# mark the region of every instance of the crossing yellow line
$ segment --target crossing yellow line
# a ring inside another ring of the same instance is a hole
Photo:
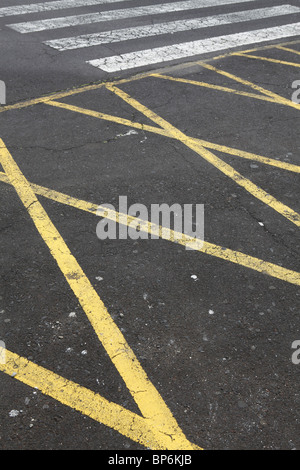
[[[300,227],[300,215],[292,209],[282,203],[265,191],[243,176],[232,167],[226,163],[193,139],[189,137],[165,120],[120,89],[111,85],[106,85],[107,88],[133,107],[174,136],[177,140],[181,142],[189,148],[193,150],[199,155],[239,185],[256,198],[273,209],[298,227]]]
[[[171,138],[175,138],[169,132],[161,128],[139,123],[115,116],[106,114],[76,106],[51,100],[45,103],[44,104],[68,110],[96,118],[113,122],[133,128],[154,133]],[[191,139],[207,148],[213,149],[223,153],[242,158],[252,160],[281,169],[297,173],[300,173],[300,166],[262,156],[252,153],[213,143],[197,138],[189,137]]]
[[[193,85],[201,87],[204,87],[215,90],[229,93],[261,100],[270,102],[277,103],[274,99],[269,97],[247,92],[241,91],[234,89],[226,87],[216,85],[208,83],[174,77],[168,75],[164,75],[157,73],[150,76],[154,77],[172,81],[184,83]]]
[[[289,48],[282,46],[275,46],[276,49],[282,50],[293,53],[297,55],[300,55],[300,51],[290,48]]]
[[[71,96],[78,94],[87,92],[97,90],[105,86],[108,82],[102,81],[104,82],[74,88],[72,89],[55,93],[52,93],[48,95],[33,99],[23,101],[10,105],[0,106],[0,114],[7,111],[16,110],[36,105],[38,104],[47,103],[49,100],[56,99],[56,100]],[[145,73],[131,78],[118,80],[112,83],[121,84],[139,80],[147,77],[150,73]]]
[[[10,182],[15,189],[38,231],[49,249],[51,254],[57,263],[66,280],[73,291],[87,316],[98,338],[107,352],[111,360],[120,374],[143,415],[155,430],[156,439],[160,442],[160,437],[164,435],[164,443],[167,435],[169,440],[170,449],[189,449],[196,448],[185,437],[167,406],[147,376],[123,335],[112,319],[103,303],[61,236],[37,198],[29,183],[12,157],[1,138],[0,140],[0,162]]]
[[[233,55],[237,56],[244,57],[252,59],[265,61],[282,65],[284,65],[296,67],[300,68],[300,64],[295,63],[276,59],[259,56],[253,55],[246,53],[234,53]]]
[[[248,86],[256,91],[268,96],[273,99],[280,104],[294,108],[300,111],[300,105],[275,93],[268,90],[253,83],[248,80],[243,79],[235,75],[213,66],[209,64],[202,61],[197,61],[198,64],[207,69],[215,72],[223,76],[225,76],[242,84]]]
[[[60,108],[86,115],[92,117],[113,122],[123,125],[135,128],[141,130],[145,130],[156,133],[162,135],[168,134],[160,128],[155,127],[140,123],[131,121],[127,119],[116,116],[110,115],[100,112],[83,108],[65,103],[60,102],[52,100],[43,103],[50,106],[51,106]]]
[[[82,200],[76,198],[32,183],[29,183],[35,194],[78,209],[96,215],[100,215],[105,218],[116,222],[128,226],[133,222],[140,227],[140,231],[153,235],[157,235],[162,239],[179,244],[185,247],[193,248],[194,250],[210,256],[216,257],[227,262],[233,263],[295,285],[300,285],[300,273],[285,268],[252,256],[204,241],[192,238],[182,233],[179,233],[172,230],[164,230],[164,228],[153,223],[112,210],[100,205]],[[10,184],[6,175],[0,171],[0,181]]]
[[[5,364],[0,363],[0,370],[8,375],[30,387],[39,389],[43,394],[48,396],[71,408],[76,410],[102,424],[111,428],[134,441],[148,448],[159,450],[167,449],[170,444],[170,440],[162,434],[157,439],[157,430],[153,429],[150,422],[142,417],[126,409],[119,405],[109,401],[100,395],[78,384],[64,378],[8,350],[5,350],[6,361]]]
[[[296,40],[294,41],[284,42],[277,45],[272,44],[254,48],[249,49],[240,51],[242,53],[260,52],[261,51],[273,49],[279,47],[283,47],[292,45],[296,45],[300,43],[300,40]],[[232,52],[231,50],[231,52],[215,56],[214,57],[209,59],[209,61],[211,60],[213,61],[227,58],[232,56],[236,53],[234,51]]]
[[[7,111],[21,109],[43,103],[53,99],[56,100],[69,96],[95,90],[106,85],[105,81],[97,84],[81,86],[73,89],[51,94],[34,99],[22,101],[11,105],[4,106],[0,106],[0,114]],[[276,45],[270,45],[239,51],[242,53],[256,52],[276,48],[282,48],[288,50],[285,46],[299,44],[299,40],[286,42]],[[114,85],[119,85],[123,83],[127,83],[149,77],[153,74],[150,72],[144,72],[146,73],[141,73],[126,79],[117,80],[113,82],[106,82]],[[206,60],[213,61],[226,58],[233,56],[236,52],[230,52],[225,54],[215,56]],[[177,68],[182,69],[199,64],[199,60],[178,65]],[[290,49],[291,52],[298,52]]]

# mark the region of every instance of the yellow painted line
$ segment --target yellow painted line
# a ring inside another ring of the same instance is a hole
[[[296,40],[294,41],[284,42],[277,45],[274,44],[262,46],[254,48],[239,51],[240,53],[244,53],[259,52],[266,50],[270,50],[278,47],[282,47],[299,44],[300,40]],[[234,55],[235,53],[236,52],[232,51],[231,52],[216,56],[208,60],[213,60],[213,61],[230,57]]]
[[[139,226],[141,231],[153,235],[157,235],[162,239],[185,246],[191,247],[196,251],[245,267],[286,282],[300,286],[300,273],[285,268],[252,256],[204,241],[195,239],[178,232],[164,230],[164,228],[151,222],[146,222],[142,219],[130,216],[126,214],[117,212],[100,205],[75,198],[71,196],[31,183],[30,184],[31,188],[36,194],[55,201],[95,215],[99,215],[100,211],[103,210],[102,217],[106,218],[121,224],[129,226],[133,222]],[[0,171],[0,181],[10,184],[6,175]]]
[[[167,436],[161,435],[159,441],[157,438],[157,432],[151,427],[151,423],[146,420],[142,417],[126,409],[119,405],[109,401],[100,395],[78,384],[64,378],[32,362],[27,359],[5,349],[6,363],[0,365],[0,370],[10,376],[24,384],[31,387],[36,388],[46,395],[102,424],[111,428],[132,440],[146,447],[157,450],[162,450],[168,448],[170,441]]]
[[[282,50],[293,53],[297,55],[300,55],[300,51],[290,48],[289,48],[282,46],[277,46],[274,48],[281,50]]]
[[[167,134],[159,128],[136,122],[131,121],[127,119],[87,109],[72,105],[51,100],[44,103],[44,104],[52,106],[86,115],[92,117],[117,123],[123,125],[135,128],[141,130],[145,130],[163,135]]]
[[[287,106],[292,107],[298,110],[300,109],[300,105],[289,100],[281,96],[255,84],[247,80],[241,78],[235,75],[201,61],[197,61],[198,64],[207,69],[215,72],[221,75],[229,78],[250,87],[256,91],[268,96],[272,98],[280,104]]]
[[[114,86],[107,85],[107,88],[133,107],[174,136],[177,140],[181,142],[189,148],[193,150],[204,159],[210,163],[219,170],[256,198],[273,209],[298,227],[300,227],[300,215],[292,209],[282,203],[265,191],[243,176],[233,168],[197,142],[193,139],[189,137],[145,106],[120,89]]]
[[[270,102],[277,103],[273,98],[252,93],[245,92],[230,88],[211,84],[205,82],[201,82],[197,81],[174,77],[168,75],[156,74],[152,74],[151,76],[167,80],[184,83],[193,85],[201,87],[205,87],[213,90],[225,92],[256,99]]]
[[[44,104],[68,110],[82,114],[96,118],[113,122],[133,128],[165,136],[171,138],[175,137],[165,130],[145,124],[135,122],[116,116],[110,115],[76,106],[54,101],[49,101]],[[252,160],[281,169],[297,173],[300,173],[300,166],[258,155],[248,152],[213,143],[200,139],[190,137],[191,139],[207,148],[213,149],[221,152],[242,158]]]
[[[300,64],[299,64],[292,62],[284,61],[276,59],[259,56],[243,53],[236,53],[232,55],[244,57],[256,60],[268,61],[269,62],[278,64],[283,65],[291,66],[300,68]]]
[[[32,106],[43,103],[46,103],[50,100],[56,100],[71,96],[82,93],[84,93],[102,88],[109,82],[103,82],[95,84],[83,86],[60,92],[44,96],[34,99],[24,101],[11,105],[4,106],[0,106],[0,113],[7,111],[20,109]],[[121,84],[130,82],[142,79],[147,77],[150,73],[145,73],[126,79],[118,80],[112,83]]]
[[[144,371],[129,345],[109,314],[105,306],[69,249],[37,198],[29,183],[13,159],[2,140],[0,138],[0,162],[10,182],[15,189],[38,231],[51,252],[66,280],[73,291],[91,323],[96,334],[125,383],[143,415],[156,430],[157,441],[162,434],[168,435],[171,448],[192,449],[193,445],[187,440],[170,411]]]
[[[225,146],[220,145],[212,143],[198,139],[193,140],[197,141],[205,147],[231,155],[245,159],[254,161],[280,169],[296,173],[300,173],[300,166],[277,160],[252,153]]]
[[[0,113],[13,110],[21,109],[43,103],[45,103],[50,100],[57,100],[66,97],[98,89],[106,85],[105,81],[97,84],[82,86],[69,90],[51,94],[52,95],[43,96],[38,98],[19,102],[12,105],[0,106]],[[240,51],[241,53],[256,52],[269,49],[272,49],[276,47],[283,47],[300,43],[297,39],[296,41],[286,42],[276,45],[269,45]],[[127,83],[149,77],[153,73],[149,72],[140,73],[127,79],[123,79],[112,82],[108,82],[113,85],[119,85],[123,83]],[[208,61],[213,61],[226,58],[233,56],[236,52],[231,52],[224,54],[215,56],[200,63]],[[176,65],[176,69],[184,69],[199,64],[199,61],[195,61]],[[175,67],[171,67],[169,68],[174,69]]]

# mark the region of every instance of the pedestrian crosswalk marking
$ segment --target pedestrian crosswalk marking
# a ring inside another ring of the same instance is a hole
[[[263,19],[292,14],[295,13],[300,13],[300,8],[289,5],[270,7],[211,16],[186,20],[181,20],[170,22],[164,22],[145,26],[133,27],[83,35],[46,41],[43,43],[59,51],[63,51],[94,46],[109,43],[125,41],[145,37],[166,34],[173,34],[179,32],[224,25]]]
[[[147,6],[142,6],[131,8],[112,10],[101,12],[79,15],[54,18],[42,20],[11,24],[7,25],[20,33],[31,33],[40,31],[56,29],[103,22],[119,20],[127,18],[133,18],[151,15],[158,15],[168,13],[180,12],[217,6],[237,4],[236,0],[188,0],[171,3],[165,3]],[[239,3],[252,3],[258,0],[239,0]]]
[[[282,38],[300,36],[300,23],[295,23],[282,26],[228,35],[219,36],[201,40],[171,45],[114,56],[91,60],[88,63],[105,71],[111,73],[134,68],[188,58],[194,56],[228,49],[236,47],[237,45],[242,46],[257,43],[265,42]]]
[[[39,3],[15,6],[11,6],[5,7],[0,8],[0,17],[21,15],[41,12],[82,7],[110,4],[113,3],[120,3],[126,1],[133,1],[131,0],[56,0],[58,1],[41,2]]]
[[[272,41],[283,38],[292,38],[300,35],[300,21],[266,28],[256,28],[249,31],[235,33],[224,35],[216,35],[215,29],[223,25],[238,25],[253,21],[261,22],[273,18],[281,21],[293,15],[293,19],[300,14],[300,7],[286,3],[270,7],[260,7],[258,0],[192,0],[168,2],[151,5],[133,7],[126,3],[126,7],[120,8],[120,3],[114,0],[57,0],[54,1],[0,8],[0,17],[18,14],[24,15],[36,12],[50,12],[57,10],[91,6],[96,5],[108,5],[116,3],[118,8],[77,15],[54,17],[38,20],[14,23],[5,25],[20,33],[35,33],[63,29],[68,30],[72,27],[112,22],[119,20],[142,17],[147,21],[152,20],[151,24],[135,25],[125,28],[116,27],[105,31],[99,31],[86,34],[68,35],[59,38],[43,39],[43,44],[61,52],[93,47],[116,43],[121,44],[130,42],[130,48],[129,52],[107,55],[103,56],[103,51],[97,56],[97,52],[93,52],[94,57],[85,57],[85,63],[101,70],[106,73],[114,73],[144,67],[148,67],[173,61],[178,61],[219,51],[234,49],[238,47]],[[139,39],[170,35],[175,43],[158,47],[146,48],[141,50],[136,44]],[[203,39],[183,42],[176,42],[176,34],[182,32],[190,32],[199,30],[213,28],[214,33]],[[211,7],[227,7],[236,7],[239,11],[227,11],[212,15],[205,14],[205,9]],[[159,15],[181,13],[182,18],[171,21]],[[195,9],[195,17],[184,19],[184,15]],[[154,23],[151,15],[158,15]]]

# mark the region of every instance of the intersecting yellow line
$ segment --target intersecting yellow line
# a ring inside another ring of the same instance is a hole
[[[282,46],[275,46],[275,48],[281,50],[293,53],[297,55],[300,55],[300,51],[290,48],[289,48]]]
[[[108,426],[144,446],[155,449],[201,449],[187,440],[162,398],[149,380],[137,359],[100,299],[37,198],[36,193],[90,212],[98,210],[99,206],[29,183],[0,139],[0,161],[6,173],[0,172],[0,180],[10,184],[14,187],[31,218],[88,317],[97,335],[129,389],[143,416],[137,415],[89,390],[23,358],[12,352],[6,350],[7,364],[0,364],[0,370],[20,381],[30,386],[39,388],[42,392]],[[103,83],[75,89],[0,108],[0,112],[16,109],[43,103],[91,115],[92,111],[52,101],[105,86],[159,125],[160,128],[132,122],[121,118],[95,112],[94,117],[145,130],[179,140],[204,158],[256,197],[299,226],[299,215],[245,178],[209,151],[208,148],[244,158],[253,159],[272,166],[299,173],[299,167],[260,156],[186,136],[180,131],[114,85],[128,82],[150,76],[150,72],[136,77],[108,84]],[[209,243],[205,242],[198,251],[250,268],[296,285],[300,285],[300,274],[265,261]],[[196,61],[200,65],[242,83],[263,94],[263,96],[208,84],[203,82],[191,83],[230,93],[234,93],[265,101],[274,102],[300,109],[299,105],[261,87],[202,62]],[[129,224],[127,215],[118,213],[117,222]],[[150,233],[158,228],[148,223],[140,228]],[[256,58],[269,60],[288,65],[300,66],[293,63],[252,56]],[[169,241],[184,244],[191,241],[184,238],[176,242],[172,233]],[[279,45],[272,47],[300,54],[300,52]],[[159,236],[166,239],[162,227],[159,227]],[[157,76],[160,78],[173,79],[172,77]],[[105,214],[108,218],[116,214]],[[231,53],[225,56],[241,54]]]
[[[300,42],[300,40],[296,40],[294,41],[284,42],[276,45],[274,44],[257,47],[239,51],[242,53],[258,52],[266,50],[268,50],[280,47],[284,47],[292,45],[298,45]],[[230,51],[232,52],[217,55],[209,59],[209,61],[213,61],[223,59],[234,56],[235,52],[236,51]]]
[[[158,440],[157,431],[151,425],[150,421],[130,411],[119,405],[109,401],[100,395],[80,385],[62,377],[47,369],[32,362],[27,359],[8,350],[5,350],[5,363],[0,363],[0,371],[29,386],[38,389],[45,395],[49,396],[63,404],[71,408],[76,410],[100,423],[113,429],[128,438],[146,447],[154,449],[164,449],[168,447],[169,443],[165,436],[161,435]]]
[[[273,209],[298,227],[300,227],[300,215],[292,209],[284,204],[243,176],[232,167],[219,158],[206,148],[185,134],[161,117],[120,89],[112,85],[106,85],[107,88],[133,107],[174,136],[179,141],[194,151],[204,159],[210,163],[219,170],[256,198]]]
[[[52,99],[63,99],[63,98],[91,91],[97,90],[105,86],[105,84],[110,82],[103,82],[79,87],[70,90],[53,93],[41,97],[19,102],[11,105],[0,106],[0,113],[13,110],[18,110],[24,108],[33,106],[44,103]],[[144,78],[150,75],[146,73],[144,74],[139,74],[138,76],[125,79],[118,80],[112,83],[121,84],[139,80]]]
[[[0,162],[10,182],[15,189],[38,231],[49,249],[69,285],[73,291],[87,316],[96,334],[125,383],[146,421],[151,424],[157,442],[162,442],[162,447],[170,449],[191,449],[196,447],[187,440],[169,409],[156,389],[150,381],[123,335],[112,319],[103,303],[61,236],[37,198],[29,183],[12,157],[1,138],[0,141]]]
[[[184,83],[207,88],[215,90],[238,95],[246,97],[274,103],[278,103],[274,99],[269,97],[257,94],[241,91],[227,87],[215,85],[209,83],[186,79],[165,75],[158,73],[154,73],[150,76],[154,77],[172,81]]]
[[[104,113],[84,108],[52,100],[46,102],[44,104],[75,112],[92,117],[112,122],[141,130],[150,132],[170,138],[174,138],[174,136],[164,129],[132,121],[127,119],[112,115],[104,114]],[[300,166],[262,156],[252,153],[217,144],[212,143],[198,138],[188,137],[204,147],[219,151],[223,153],[242,158],[252,160],[281,169],[297,173],[300,173]]]
[[[300,273],[288,269],[249,255],[205,241],[192,238],[182,233],[175,232],[172,230],[165,231],[162,226],[158,226],[154,223],[142,220],[142,219],[112,210],[100,205],[82,200],[45,187],[30,183],[30,185],[35,194],[49,199],[98,216],[102,210],[101,216],[121,224],[129,226],[133,222],[140,227],[140,231],[147,233],[157,235],[162,239],[179,244],[179,245],[192,247],[194,250],[210,256],[216,257],[224,261],[229,262],[245,267],[286,282],[299,286],[300,284]],[[9,180],[5,174],[0,171],[0,181],[10,184]]]
[[[219,74],[227,77],[244,85],[248,86],[258,92],[262,93],[267,96],[273,99],[280,104],[294,108],[300,111],[300,104],[295,103],[292,101],[279,95],[264,88],[255,84],[248,80],[246,80],[235,75],[225,71],[219,68],[217,68],[209,64],[202,61],[197,61],[197,65],[198,64],[207,69],[215,72]]]
[[[246,53],[234,53],[233,55],[237,56],[244,57],[257,60],[265,61],[282,65],[284,65],[296,67],[300,68],[300,64],[292,62],[285,61],[277,59],[270,58],[261,56],[258,56]]]
[[[83,86],[69,90],[51,94],[37,98],[19,102],[11,105],[0,106],[0,113],[12,110],[15,110],[37,105],[38,104],[45,103],[52,99],[60,99],[69,96],[95,90],[105,86],[105,82]],[[299,52],[292,49],[288,49],[287,46],[299,44],[299,40],[281,43],[277,45],[270,45],[239,51],[242,53],[247,53],[279,48],[298,54]],[[121,79],[110,83],[112,84],[118,85],[146,78],[152,75],[151,71],[150,72],[141,73],[126,79]],[[231,52],[224,54],[215,56],[207,60],[214,61],[230,57],[235,55],[235,52]],[[177,67],[183,69],[192,65],[202,64],[204,62],[195,61],[181,64]]]

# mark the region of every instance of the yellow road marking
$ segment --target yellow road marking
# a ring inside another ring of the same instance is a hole
[[[282,203],[265,191],[243,176],[233,168],[197,142],[193,139],[189,137],[172,125],[123,91],[116,87],[111,85],[106,85],[107,88],[133,107],[174,136],[179,141],[194,151],[211,164],[259,200],[270,207],[300,228],[300,214],[299,214],[287,206]]]
[[[280,104],[294,108],[298,110],[300,109],[300,105],[273,92],[272,92],[249,81],[241,78],[235,75],[201,61],[197,61],[198,64],[207,69],[215,72],[219,74],[227,77],[238,82],[248,86],[257,91],[272,98]]]
[[[288,163],[277,160],[262,156],[252,153],[216,144],[199,140],[201,139],[194,139],[196,140],[205,147],[241,158],[259,162],[263,164],[271,166],[296,173],[300,173],[300,166],[293,164]]]
[[[204,87],[219,91],[235,94],[256,99],[270,102],[277,103],[273,98],[252,93],[240,91],[235,89],[230,88],[211,84],[210,83],[202,82],[169,76],[170,75],[163,75],[158,73],[156,74],[152,74],[151,76],[172,81],[185,83],[201,87]]]
[[[4,106],[0,106],[0,113],[7,111],[25,108],[39,104],[46,103],[50,100],[55,99],[60,99],[78,94],[87,92],[99,89],[105,86],[107,82],[103,82],[95,84],[83,86],[69,90],[51,94],[37,98],[16,103],[16,104]],[[119,80],[112,83],[121,84],[130,82],[142,79],[148,76],[149,73],[145,74],[140,74],[137,76],[126,79]]]
[[[284,65],[296,67],[300,67],[300,64],[299,64],[292,62],[284,61],[276,59],[259,56],[253,55],[246,53],[236,53],[232,55],[239,56],[253,59],[258,60],[266,61],[282,65]]]
[[[75,112],[96,118],[113,122],[133,128],[154,133],[171,138],[175,138],[169,132],[163,129],[145,124],[135,122],[122,118],[83,108],[65,103],[56,102],[51,100],[44,104]],[[300,166],[258,155],[248,152],[213,143],[201,139],[190,137],[191,139],[207,148],[213,149],[221,152],[242,158],[257,161],[261,163],[285,170],[297,173],[300,173]]]
[[[289,48],[282,46],[277,46],[274,48],[281,50],[282,50],[293,53],[297,55],[300,55],[300,51],[290,48]]]
[[[89,116],[96,118],[113,122],[123,125],[136,128],[140,130],[145,130],[163,135],[167,134],[159,128],[136,122],[131,121],[127,119],[116,116],[110,115],[103,113],[87,109],[65,103],[60,102],[51,100],[46,102],[45,104],[55,107],[68,110]]]
[[[151,425],[156,429],[155,433],[158,442],[162,434],[168,435],[171,448],[190,449],[194,446],[187,440],[170,411],[142,368],[138,360],[119,329],[110,316],[106,308],[64,241],[37,198],[29,183],[13,159],[2,140],[0,138],[0,162],[10,182],[15,189],[38,231],[45,242],[69,285],[73,291],[91,323],[96,334],[125,383],[143,415],[147,420],[151,421]]]
[[[50,100],[54,100],[98,89],[106,85],[105,81],[97,84],[83,86],[62,92],[52,94],[47,96],[43,96],[35,99],[18,102],[12,105],[0,106],[0,113],[12,110],[20,109],[36,105],[41,103],[45,103]],[[270,45],[239,51],[242,53],[256,52],[276,48],[297,44],[299,44],[299,40],[286,42],[276,45]],[[113,85],[119,85],[123,83],[128,83],[132,81],[139,80],[151,76],[152,72],[144,72],[146,73],[141,73],[127,79],[123,79],[112,82],[107,82]],[[206,61],[213,61],[226,58],[233,56],[236,52],[230,52],[225,54],[214,56]],[[198,60],[193,62],[190,62],[181,64],[176,67],[182,69],[200,64]],[[200,65],[204,62],[203,60]]]
[[[196,251],[245,267],[295,285],[300,285],[300,273],[285,268],[252,256],[204,241],[192,238],[182,233],[166,230],[161,227],[151,222],[146,222],[139,218],[133,217],[126,214],[117,212],[100,205],[82,200],[76,198],[29,182],[32,189],[36,194],[52,200],[78,209],[95,215],[99,215],[99,211],[103,211],[102,217],[115,221],[120,224],[129,226],[132,222],[140,226],[140,230],[151,235],[157,235],[162,239],[185,246],[189,245]],[[10,184],[9,180],[5,174],[0,171],[0,181]]]
[[[42,393],[50,397],[71,408],[76,410],[100,423],[113,429],[136,442],[146,447],[158,450],[166,449],[170,444],[170,439],[163,435],[159,436],[159,441],[157,438],[157,431],[151,427],[151,422],[119,405],[109,401],[100,395],[78,384],[64,378],[32,362],[27,359],[5,349],[6,361],[5,365],[0,363],[0,371],[12,376],[17,380],[31,387],[39,389]]]
[[[161,415],[137,399],[134,393],[143,392],[139,390],[130,390],[134,398],[144,415],[146,410],[150,412],[147,420],[111,402],[83,387],[67,380],[13,353],[7,351],[7,365],[0,365],[0,369],[9,374],[17,372],[17,379],[29,385],[40,388],[42,392],[118,431],[128,437],[147,446],[152,446],[156,449],[191,449],[197,447],[188,442],[156,390],[154,394],[164,411]],[[36,197],[33,191],[37,192],[38,185],[30,185],[15,163],[4,145],[0,151],[0,160],[8,177],[0,173],[1,181],[7,179],[15,188],[37,228],[63,272],[69,284],[81,303],[88,311],[88,315],[101,342],[105,342],[105,334],[97,332],[96,326],[99,319],[88,306],[80,296],[87,287],[92,287]],[[300,286],[300,274],[246,255],[211,244],[205,243],[201,251],[268,274]],[[54,98],[59,99],[64,97],[102,87],[106,83],[101,83],[24,102],[0,108],[0,112],[48,102]],[[189,146],[186,141],[190,144],[194,143],[198,145],[198,153],[203,152],[205,141],[187,137],[168,123],[171,128],[161,130],[151,126],[140,125],[141,129],[175,138]],[[292,168],[297,166],[275,161],[267,158],[206,142],[206,146],[224,152],[244,158],[257,159],[264,163],[276,166],[283,165],[291,171],[300,172]],[[274,101],[291,106],[290,101],[264,89],[257,90],[271,98],[260,97],[254,94],[241,92],[223,87],[211,86],[222,91],[226,91],[268,101]],[[102,320],[106,327],[111,327],[111,323],[117,328],[99,297]],[[212,156],[216,158],[210,151],[201,155],[213,164]],[[116,118],[120,124],[135,126],[129,121]],[[99,113],[101,119],[113,120],[111,116]],[[133,354],[126,342],[121,344],[125,350]],[[137,358],[130,356],[134,363],[140,367]],[[74,202],[75,198],[64,195],[68,200]],[[171,444],[169,436],[165,436],[167,432],[173,435]],[[117,222],[124,223],[121,213]],[[133,79],[116,82],[114,84],[129,82]],[[174,137],[174,131],[178,131],[182,135]],[[108,85],[108,89],[115,92],[115,87]],[[44,187],[45,193],[55,193]],[[125,339],[119,331],[116,337],[121,338]],[[57,247],[66,249],[59,253]],[[178,447],[178,442],[183,443],[183,447]],[[142,369],[142,380],[146,377]],[[159,235],[163,238],[162,227]],[[146,376],[147,385],[149,386],[149,380]],[[122,355],[124,350],[116,353]],[[151,228],[146,230],[151,234]],[[111,350],[108,341],[107,348]],[[172,447],[175,439],[176,445]],[[137,128],[139,123],[134,123]],[[144,78],[140,76],[134,79]]]
[[[272,44],[254,48],[239,51],[239,52],[244,53],[259,52],[261,51],[273,49],[277,47],[282,47],[299,44],[300,40],[296,40],[294,41],[284,42],[277,45]],[[231,50],[231,52],[215,56],[213,58],[207,59],[210,60],[208,61],[213,60],[213,61],[227,58],[232,56],[236,53],[234,51],[232,52]]]

